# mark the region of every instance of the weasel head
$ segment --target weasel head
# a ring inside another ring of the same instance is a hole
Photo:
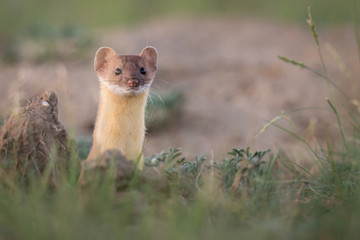
[[[97,51],[94,62],[94,66],[99,78],[99,81],[103,84],[110,90],[115,93],[120,95],[131,96],[139,94],[148,89],[151,85],[155,76],[157,68],[157,52],[154,47],[145,47],[139,55],[119,55],[112,49],[108,47],[102,47]]]

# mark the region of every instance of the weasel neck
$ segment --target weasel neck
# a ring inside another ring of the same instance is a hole
[[[148,94],[148,90],[135,95],[122,95],[114,93],[101,82],[100,99],[99,108],[95,125],[93,146],[88,159],[98,158],[103,152],[109,149],[117,149],[121,151],[127,159],[135,161],[142,159],[142,151],[145,134],[145,110]]]
[[[146,105],[148,95],[148,91],[143,92],[135,95],[123,95],[115,93],[103,84],[101,83],[100,95],[99,112],[97,113],[111,113],[111,116],[115,117],[126,118],[130,118],[131,120],[135,120],[132,118],[136,117],[140,118],[144,120],[145,107]]]

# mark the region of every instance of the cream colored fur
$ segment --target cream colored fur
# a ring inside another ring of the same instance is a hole
[[[94,139],[93,146],[89,155],[88,160],[93,160],[97,158],[108,149],[117,149],[121,151],[127,159],[134,161],[139,161],[137,165],[141,168],[143,165],[142,149],[145,136],[145,108],[148,95],[148,89],[138,94],[130,96],[115,93],[112,91],[102,83],[100,83],[101,87],[100,92],[100,103],[93,136]]]

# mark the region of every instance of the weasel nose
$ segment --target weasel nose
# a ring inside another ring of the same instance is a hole
[[[132,79],[128,81],[128,86],[131,87],[139,87],[139,80],[135,79]]]

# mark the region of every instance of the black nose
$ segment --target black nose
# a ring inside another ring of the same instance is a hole
[[[139,87],[139,80],[135,79],[132,79],[128,81],[128,86],[131,87]]]

